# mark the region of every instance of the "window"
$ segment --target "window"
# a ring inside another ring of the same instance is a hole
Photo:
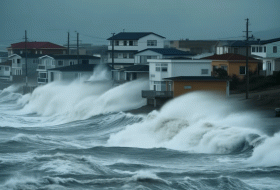
[[[129,46],[133,46],[133,41],[129,41]]]
[[[245,75],[246,74],[246,70],[245,66],[240,66],[239,71],[240,76],[241,75]]]
[[[63,61],[61,60],[58,61],[58,66],[63,66]]]
[[[189,86],[184,86],[184,89],[191,89],[193,87]]]
[[[266,46],[264,46],[264,52],[266,52]]]
[[[9,67],[5,67],[5,71],[9,71]]]
[[[208,69],[201,69],[201,74],[208,74]]]
[[[134,41],[134,46],[138,46],[138,41]]]
[[[39,78],[47,78],[47,74],[45,73],[39,73]]]
[[[238,48],[234,48],[234,54],[238,54]]]
[[[255,47],[252,47],[252,52],[255,52]]]
[[[127,41],[125,41],[123,42],[124,46],[127,46]]]
[[[218,70],[218,66],[213,66],[213,70],[214,72],[217,68]]]
[[[20,63],[21,60],[19,59],[17,59],[17,63]]]
[[[123,53],[123,58],[127,58],[127,53]]]
[[[267,70],[270,71],[271,71],[271,62],[269,60],[267,63]]]
[[[262,47],[259,47],[259,52],[262,52]]]
[[[119,46],[119,41],[117,41],[119,40],[115,41],[115,45],[118,46]]]
[[[37,59],[33,59],[33,63],[39,63],[39,60]]]
[[[225,70],[226,72],[227,70],[227,66],[223,65],[220,67]]]
[[[167,72],[167,67],[162,67],[161,71],[162,69],[162,72]]]
[[[273,53],[277,53],[277,46],[273,46]]]
[[[260,52],[258,50],[258,47],[256,47],[256,52]]]
[[[154,77],[156,76],[153,74],[151,74],[151,78]]]
[[[129,53],[129,58],[134,58],[134,54],[133,53]]]
[[[70,65],[74,65],[74,61],[70,61]]]
[[[156,71],[160,72],[158,71],[160,71],[160,67],[156,67]]]
[[[155,40],[147,40],[147,46],[157,46],[157,41]]]

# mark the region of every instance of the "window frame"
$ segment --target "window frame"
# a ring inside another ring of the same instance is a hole
[[[277,53],[277,46],[273,46],[273,53]]]
[[[157,40],[147,40],[147,46],[157,46]]]
[[[246,66],[240,66],[239,69],[239,75],[246,75]],[[244,68],[244,74],[242,73],[241,72],[241,68]]]
[[[201,75],[205,75],[209,74],[209,69],[201,69]],[[205,71],[206,71],[206,72],[205,73]]]

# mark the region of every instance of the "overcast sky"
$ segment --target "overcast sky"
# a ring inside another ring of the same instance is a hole
[[[243,36],[246,24],[245,19],[249,18],[250,23],[249,30],[254,32],[272,29],[280,27],[280,0],[0,0],[0,50],[6,47],[13,43],[23,41],[24,31],[27,29],[28,41],[48,41],[59,44],[63,44],[67,43],[67,32],[70,31],[71,43],[76,43],[76,30],[80,35],[80,39],[82,43],[92,43],[98,45],[107,43],[106,39],[110,37],[112,32],[118,33],[123,31],[123,29],[127,32],[154,32],[165,37],[169,40],[184,39],[232,39]]]

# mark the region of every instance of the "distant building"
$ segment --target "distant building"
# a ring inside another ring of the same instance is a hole
[[[255,55],[258,59],[262,60],[262,69],[261,73],[264,75],[272,75],[274,71],[280,71],[280,38],[274,38],[276,39],[258,41],[258,42],[252,45],[251,48],[252,55]]]
[[[114,68],[118,69],[126,66],[133,65],[134,63],[134,57],[136,53],[145,49],[152,48],[164,48],[164,41],[165,37],[159,35],[152,32],[123,32],[116,34],[113,39],[113,37],[108,38],[109,42],[108,51],[108,64],[112,64],[112,43],[114,39]]]
[[[13,54],[21,54],[25,53],[25,48],[27,49],[27,53],[30,54],[39,54],[43,55],[50,54],[66,54],[67,52],[67,48],[64,47],[50,42],[21,42],[17,43],[11,44],[11,46],[7,48],[9,56]]]
[[[215,52],[217,45],[220,42],[217,40],[191,40],[185,39],[187,40],[170,40],[169,43],[169,47],[171,48],[175,48],[179,50],[190,52],[195,54],[214,53],[216,53]]]

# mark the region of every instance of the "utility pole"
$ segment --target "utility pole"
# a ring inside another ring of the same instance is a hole
[[[248,33],[252,31],[248,31],[249,20],[248,18],[244,20],[246,20],[246,31],[243,32],[246,32],[246,66],[245,70],[246,74],[246,99],[250,98],[248,97],[249,93],[249,71],[248,67],[249,69],[248,64],[248,53],[249,49],[248,51],[249,45],[249,37]]]
[[[113,80],[113,76],[114,64],[114,37],[115,33],[112,33],[113,37],[112,35],[112,78]]]
[[[70,33],[68,31],[68,38],[67,49],[68,47],[67,53],[69,56],[70,52]]]
[[[77,33],[77,61],[78,63],[76,64],[79,64],[79,33]]]
[[[28,82],[27,71],[27,32],[25,29],[25,65],[26,69],[25,67],[26,71],[26,86],[28,86]]]

